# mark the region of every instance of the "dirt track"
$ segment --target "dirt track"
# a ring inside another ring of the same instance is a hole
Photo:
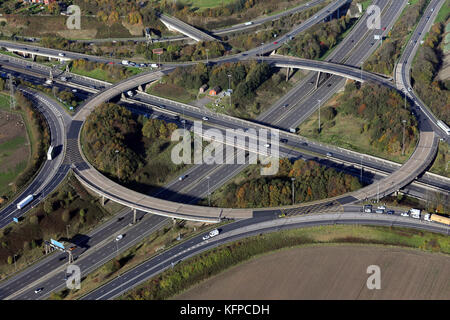
[[[176,299],[217,299],[221,300],[236,299],[240,300],[251,299],[364,299],[450,299],[450,257],[440,254],[433,254],[415,250],[385,247],[369,246],[338,245],[336,246],[315,246],[284,250],[257,258],[230,269],[208,280],[176,297]],[[370,265],[378,265],[381,270],[381,290],[369,290],[366,285],[369,275],[366,268]]]

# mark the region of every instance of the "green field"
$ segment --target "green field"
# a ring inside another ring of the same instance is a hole
[[[319,136],[318,131],[318,113],[316,112],[303,122],[299,128],[299,135],[318,141],[359,152],[379,157],[400,163],[406,162],[413,150],[405,150],[405,156],[395,156],[395,155],[377,150],[370,144],[370,139],[367,132],[361,133],[361,128],[364,124],[364,120],[350,115],[341,115],[339,112],[336,117],[331,121],[327,121],[322,118],[321,121],[321,132]]]
[[[110,74],[105,70],[99,69],[95,69],[91,71],[87,71],[72,67],[70,72],[84,76],[107,82],[115,83],[124,79],[116,79],[112,78]],[[144,71],[143,69],[132,67],[127,67],[125,68],[131,71],[131,75],[129,76],[133,76],[140,73]]]
[[[236,0],[193,0],[189,1],[180,1],[181,3],[189,5],[193,8],[197,8],[201,10],[204,9],[217,7],[221,6],[225,6],[230,3],[232,3]]]
[[[441,8],[436,18],[435,23],[445,23],[448,18],[450,14],[450,0],[447,0]]]

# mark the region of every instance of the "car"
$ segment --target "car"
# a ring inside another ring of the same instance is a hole
[[[69,251],[73,251],[77,246],[71,246],[73,247],[69,248]]]
[[[38,288],[33,291],[36,293],[36,294],[42,291],[43,290],[42,286],[41,288]]]
[[[207,121],[210,119],[208,117],[204,116],[202,118],[203,121]]]
[[[389,210],[385,213],[392,215],[395,213],[393,210]]]
[[[263,145],[267,148],[271,148],[269,147],[272,145],[268,144]]]
[[[331,157],[332,155],[332,153],[331,152],[327,152],[326,155],[327,156]]]
[[[411,92],[412,90],[411,86],[410,88],[409,86],[408,91]]]
[[[382,30],[385,31],[386,29],[386,27],[383,27]]]
[[[66,55],[63,53],[58,53],[58,56],[64,57]]]
[[[402,212],[400,215],[404,217],[408,217],[409,215],[409,213],[407,212]]]
[[[276,44],[274,45],[278,44],[278,41],[274,41],[273,44]]]
[[[281,141],[279,142],[286,143],[288,142],[288,139],[283,138],[279,140]]]
[[[331,87],[332,83],[330,83],[326,86],[328,87]]]
[[[72,89],[72,92],[76,93],[77,91],[77,89]]]
[[[27,69],[31,69],[32,67],[28,65],[26,67]]]
[[[108,63],[108,64],[113,65],[115,63],[111,61],[109,62]]]
[[[186,123],[186,120],[184,119],[183,118],[180,122],[184,124]]]
[[[371,45],[372,47],[374,44],[374,42],[372,42]]]
[[[381,209],[377,209],[375,212],[378,214],[383,214],[384,212],[385,211]]]
[[[202,239],[204,240],[208,240],[210,238],[209,234],[207,234],[203,236]]]
[[[310,81],[309,84],[314,84],[314,81]]]
[[[314,19],[317,19],[319,17],[316,15],[315,14]]]
[[[123,237],[123,236],[121,233],[120,235],[116,236],[115,240],[118,241],[122,239]]]
[[[179,177],[179,181],[183,181],[187,176],[188,175],[183,175]]]
[[[377,209],[384,210],[386,210],[386,208],[383,204],[382,206],[378,206]]]
[[[283,107],[286,108],[288,107],[288,104],[284,104]]]

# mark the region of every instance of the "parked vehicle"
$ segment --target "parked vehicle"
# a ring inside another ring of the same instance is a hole
[[[389,210],[385,213],[392,215],[395,213],[393,210]]]
[[[431,221],[440,223],[445,224],[450,226],[450,218],[441,216],[436,214],[432,214],[431,217]]]
[[[421,214],[421,210],[419,209],[411,209],[409,212],[409,213],[411,217],[416,219],[420,219]]]

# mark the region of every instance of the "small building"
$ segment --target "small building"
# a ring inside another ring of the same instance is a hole
[[[209,91],[209,95],[215,96],[216,95],[221,91],[221,88],[218,86],[216,86]]]
[[[206,84],[202,85],[199,89],[199,93],[203,93],[208,89],[208,85]]]

